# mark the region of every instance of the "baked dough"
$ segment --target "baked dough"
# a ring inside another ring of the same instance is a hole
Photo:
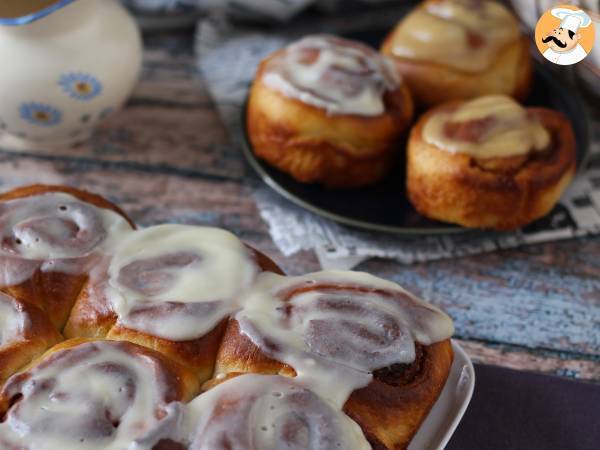
[[[393,60],[410,89],[417,104],[426,107],[453,100],[463,100],[491,94],[506,94],[522,101],[528,94],[532,80],[532,61],[529,51],[529,39],[521,34],[517,19],[499,2],[487,0],[478,1],[468,0],[427,0],[418,6],[399,23],[386,39],[382,47],[382,52]]]
[[[512,230],[526,225],[550,212],[574,176],[576,168],[575,137],[569,121],[562,113],[544,108],[523,108],[508,97],[491,96],[465,102],[455,102],[442,105],[427,112],[412,129],[408,145],[407,176],[407,189],[409,200],[420,213],[432,219],[459,224],[466,227]]]
[[[409,91],[398,75],[392,63],[364,44],[330,36],[312,36],[301,40],[271,55],[260,64],[249,98],[247,110],[247,133],[256,155],[301,182],[322,184],[334,188],[347,188],[367,185],[378,181],[388,172],[399,149],[398,140],[407,128],[413,115],[413,105]]]

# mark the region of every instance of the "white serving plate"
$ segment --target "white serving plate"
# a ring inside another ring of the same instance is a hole
[[[451,341],[454,354],[454,358],[450,373],[442,392],[426,419],[409,445],[408,450],[443,450],[452,436],[465,412],[473,394],[475,382],[475,373],[471,360],[464,350],[455,341]]]

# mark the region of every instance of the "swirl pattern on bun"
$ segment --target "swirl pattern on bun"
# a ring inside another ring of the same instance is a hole
[[[453,358],[448,338],[453,332],[452,321],[433,306],[424,303],[395,284],[363,273],[327,271],[296,277],[283,277],[273,274],[262,274],[254,288],[244,298],[244,308],[231,319],[217,358],[216,377],[245,372],[279,374],[292,377],[347,413],[366,430],[370,441],[391,448],[401,448],[409,442],[412,435],[398,430],[397,435],[380,426],[389,417],[409,417],[416,430],[433,404],[447,376]],[[385,395],[388,399],[386,406],[362,415],[356,412],[364,409],[364,402],[370,395]],[[400,397],[398,386],[408,382],[419,384],[418,394],[413,391],[413,402],[394,401]],[[421,366],[411,374],[406,373],[414,365]],[[431,360],[435,360],[436,369],[432,371]]]
[[[267,57],[260,65],[250,95],[247,111],[247,130],[253,149],[257,156],[302,182],[319,183],[338,188],[366,185],[377,181],[385,175],[397,151],[397,142],[412,118],[413,108],[410,94],[391,62],[364,44],[331,36],[308,36]]]
[[[341,448],[351,450],[365,450],[371,448],[358,425],[339,410],[313,392],[285,377],[274,375],[247,374],[238,376],[224,382],[193,401],[189,406],[194,430],[190,434],[190,450],[273,450],[281,448],[292,449],[328,449]]]
[[[462,100],[490,94],[506,94],[522,100],[529,92],[532,75],[532,64],[529,52],[529,39],[521,34],[517,18],[503,5],[493,0],[426,0],[405,17],[390,34],[382,46],[382,52],[393,60],[412,92],[416,102],[426,107],[451,100]]]
[[[62,343],[50,350],[48,354],[26,371],[10,379],[0,393],[0,412],[4,419],[0,425],[0,442],[2,448],[69,449],[116,449],[131,448],[130,443],[153,427],[167,415],[167,406],[174,401],[188,401],[199,390],[194,378],[182,368],[153,351],[127,342],[74,340]]]
[[[122,238],[107,264],[107,268],[89,280],[77,301],[65,329],[67,337],[105,337],[130,341],[161,351],[178,362],[195,370],[203,382],[210,377],[217,348],[228,316],[239,308],[238,295],[250,287],[259,271],[271,269],[275,264],[265,264],[265,257],[247,247],[234,235],[222,229],[179,225],[160,225],[132,233]]]
[[[12,191],[0,196],[0,286],[0,290],[24,302],[38,306],[48,314],[52,322],[58,329],[62,329],[74,302],[89,273],[106,250],[109,236],[130,231],[133,225],[119,208],[98,196],[72,188],[35,185]]]
[[[567,118],[559,112],[542,108],[524,108],[507,96],[488,96],[465,102],[454,102],[442,105],[426,113],[413,128],[408,144],[407,190],[410,201],[420,213],[433,219],[460,224],[467,227],[509,230],[521,227],[547,214],[554,206],[574,176],[576,167],[575,140],[572,128]]]

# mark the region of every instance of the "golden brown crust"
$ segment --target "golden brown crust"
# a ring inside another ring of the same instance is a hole
[[[344,412],[360,425],[365,435],[375,450],[384,449],[402,450],[406,449],[438,398],[447,380],[453,360],[453,353],[450,339],[428,346],[422,347],[422,354],[408,369],[412,373],[398,385],[394,385],[390,380],[382,381],[376,377],[368,386],[353,392],[344,407]],[[402,378],[401,372],[398,378]]]
[[[344,411],[359,424],[374,449],[405,449],[439,396],[448,377],[453,358],[450,340],[427,346],[419,346],[422,352],[412,365],[398,369],[397,377],[384,376],[376,376],[368,386],[353,392],[344,407]],[[268,357],[245,335],[240,332],[239,325],[235,319],[230,319],[218,353],[215,369],[215,378],[204,384],[203,389],[208,389],[242,373],[276,374],[291,377],[296,376],[296,371],[290,366]],[[398,382],[394,384],[393,379],[397,378]]]
[[[468,227],[507,230],[517,229],[547,214],[554,206],[574,176],[576,169],[575,139],[570,123],[562,113],[542,108],[529,108],[529,114],[537,116],[545,128],[551,133],[552,141],[551,148],[545,151],[531,153],[525,157],[500,158],[493,160],[477,160],[468,155],[448,152],[424,141],[422,134],[424,125],[439,107],[425,114],[412,129],[408,146],[407,175],[407,190],[410,201],[421,214],[433,219],[459,224]],[[439,108],[446,108],[452,105],[443,105]]]
[[[250,141],[256,155],[301,182],[310,183],[321,183],[330,187],[341,188],[355,187],[374,183],[386,174],[397,150],[397,142],[409,124],[413,114],[412,100],[406,85],[402,84],[396,91],[385,93],[386,112],[378,117],[364,117],[356,115],[328,115],[326,111],[286,96],[266,86],[263,82],[265,67],[269,60],[280,54],[282,49],[261,63],[251,90],[247,111],[247,129]]]
[[[54,327],[43,311],[33,305],[24,303],[7,297],[6,300],[12,302],[16,309],[24,315],[24,326],[21,333],[14,339],[0,346],[0,386],[4,383],[6,379],[12,375],[24,366],[28,364],[36,357],[40,355],[50,347],[62,340],[62,337]]]
[[[46,271],[36,270],[32,277],[18,285],[0,287],[0,291],[27,303],[35,305],[47,312],[52,322],[58,330],[62,330],[72,307],[87,279],[87,274],[76,275],[63,273],[56,271]],[[135,225],[119,207],[102,198],[101,196],[67,186],[43,185],[39,184],[18,188],[0,195],[0,202],[36,196],[47,193],[60,192],[69,194],[82,201],[98,207],[114,211],[126,219],[133,229]]]
[[[117,323],[108,332],[107,339],[131,342],[154,350],[168,357],[172,360],[187,368],[194,373],[199,382],[203,382],[209,379],[213,373],[216,354],[226,326],[227,320],[223,320],[219,325],[202,337],[197,339],[186,341],[174,341],[157,337],[140,331],[127,328]]]
[[[241,333],[237,320],[231,318],[228,323],[217,355],[215,367],[215,376],[221,376],[233,373],[259,373],[269,375],[281,375],[291,377],[296,377],[296,372],[291,366],[270,358],[262,352],[260,348],[253,343],[246,335]]]
[[[533,67],[532,60],[529,50],[530,46],[529,39],[524,36],[507,46],[497,54],[492,65],[485,72],[475,73],[463,72],[434,62],[413,60],[396,56],[393,52],[394,29],[386,38],[381,49],[382,53],[391,58],[410,89],[416,104],[427,107],[449,101],[469,99],[485,95],[500,94],[508,95],[520,100],[525,99],[530,92],[533,76]]]
[[[66,338],[82,337],[91,338],[105,338],[132,342],[158,351],[194,371],[201,382],[205,381],[212,376],[217,351],[224,332],[227,320],[223,320],[212,330],[202,337],[197,339],[177,342],[148,334],[140,331],[127,328],[118,323],[117,318],[98,283],[90,280],[82,291],[72,310],[64,331]],[[281,270],[270,258],[254,249],[250,248],[261,270],[282,274]]]

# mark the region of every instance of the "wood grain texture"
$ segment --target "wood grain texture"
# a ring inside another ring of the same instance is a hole
[[[97,129],[91,142],[76,148],[47,153],[16,153],[0,149],[0,189],[5,190],[15,186],[39,182],[67,184],[99,193],[120,205],[141,225],[169,222],[210,225],[228,228],[252,245],[269,255],[289,274],[298,274],[320,269],[313,252],[304,252],[284,259],[271,240],[252,199],[253,186],[258,182],[245,166],[240,152],[229,142],[227,134],[194,67],[191,34],[170,34],[147,37],[143,79],[126,108],[114,114]],[[477,361],[600,382],[600,237],[540,245],[453,260],[405,266],[390,261],[374,260],[364,263],[359,269],[392,279],[444,308],[455,320],[456,334],[471,356]]]

